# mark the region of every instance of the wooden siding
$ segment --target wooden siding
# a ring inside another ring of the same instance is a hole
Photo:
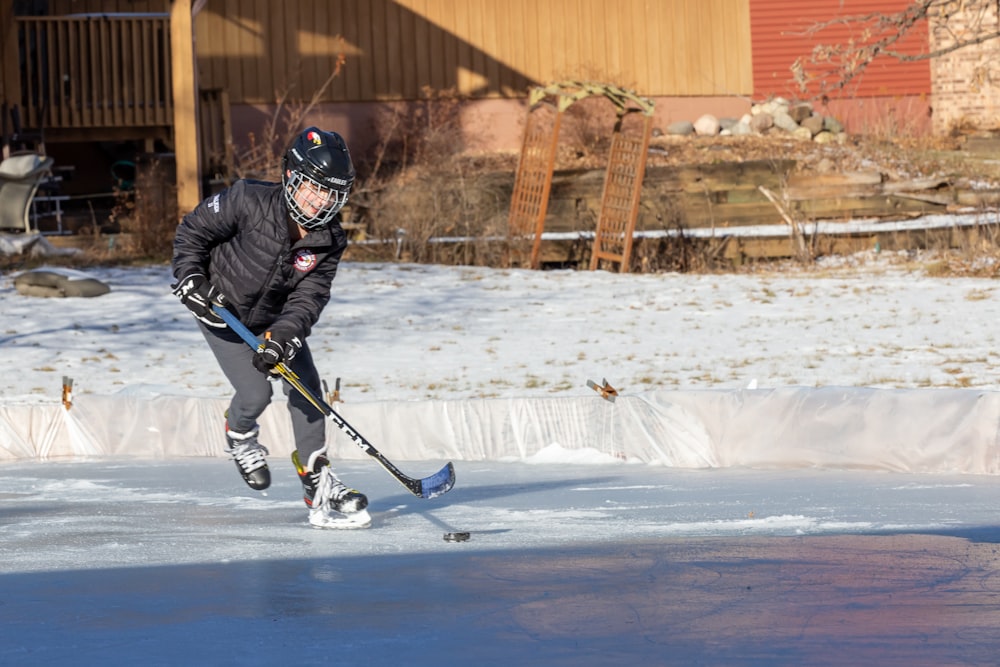
[[[845,44],[852,38],[859,40],[861,36],[844,25],[833,25],[814,35],[803,34],[808,28],[837,17],[862,15],[875,13],[892,14],[900,11],[910,4],[912,0],[812,0],[808,2],[789,2],[785,0],[749,0],[753,58],[754,94],[758,100],[773,95],[797,98],[809,97],[819,89],[814,85],[804,94],[792,80],[791,65],[799,58],[807,59],[816,45]],[[885,97],[929,94],[931,90],[929,62],[902,62],[884,56],[874,62],[857,83],[846,87],[838,97]],[[923,22],[916,26],[907,41],[898,50],[911,53],[927,49],[927,24]]]
[[[323,84],[335,66],[338,52],[346,56],[346,67],[332,83],[322,101],[421,100],[427,87],[438,92],[451,89],[474,98],[515,98],[525,96],[530,86],[569,79],[602,81],[633,89],[645,96],[706,96],[749,95],[753,84],[748,0],[561,0],[232,0],[208,0],[195,20],[200,87],[227,89],[232,103],[270,104],[287,92],[292,100],[308,98]],[[169,0],[50,0],[52,15],[106,12],[169,12]]]
[[[334,80],[323,101],[357,101],[421,99],[425,87],[438,91],[451,89],[476,98],[523,97],[531,85],[567,79],[603,80],[650,96],[748,95],[752,88],[748,0],[630,0],[610,4],[602,0],[340,0],[291,0],[281,3],[262,0],[209,0],[196,21],[200,86],[228,89],[232,103],[272,103],[286,91],[294,100],[308,97],[323,84],[335,65],[338,51],[348,59],[341,75]]]

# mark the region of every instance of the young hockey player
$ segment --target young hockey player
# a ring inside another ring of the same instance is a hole
[[[172,264],[175,294],[194,315],[210,348],[235,391],[226,413],[227,450],[247,484],[255,490],[267,489],[272,480],[265,456],[269,451],[258,442],[258,419],[271,400],[275,365],[283,362],[313,391],[320,395],[320,378],[306,340],[330,297],[331,285],[348,242],[337,215],[346,202],[356,174],[346,144],[339,134],[310,127],[297,136],[283,156],[281,184],[241,179],[226,190],[203,201],[177,228]],[[366,496],[342,484],[321,452],[325,442],[325,415],[285,384],[295,445],[292,458],[305,492],[310,524],[320,528],[359,527],[369,525]],[[257,336],[263,336],[264,346],[255,352],[230,329],[212,308],[213,303],[226,307]]]

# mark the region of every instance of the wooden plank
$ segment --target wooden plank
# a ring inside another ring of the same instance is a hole
[[[992,189],[986,190],[960,190],[955,193],[955,203],[961,206],[982,207],[991,206],[991,207],[1000,205],[1000,190]]]
[[[270,89],[270,76],[263,66],[256,67],[251,54],[256,50],[255,42],[262,31],[262,27],[256,17],[256,10],[259,0],[233,0],[234,10],[230,16],[239,23],[230,31],[235,33],[235,58],[231,59],[231,75],[237,84],[229,86],[243,103],[259,103],[264,101],[260,91],[266,87]]]
[[[69,58],[65,50],[65,45],[69,42],[65,27],[69,24],[56,23],[54,32],[58,35],[49,45],[50,57],[54,58],[49,61],[58,63],[57,75],[60,75],[68,70],[69,65],[68,60]],[[54,100],[60,100],[64,97],[60,89],[62,85],[62,76],[50,77],[49,88],[49,104],[54,105]],[[62,125],[73,125],[72,105],[60,104],[60,120]]]
[[[851,198],[877,195],[883,192],[881,186],[875,185],[864,186],[860,185],[853,186],[845,185],[839,185],[810,187],[812,186],[788,187],[781,190],[781,195],[789,200],[807,200],[817,198]]]
[[[244,53],[243,48],[246,38],[242,35],[247,24],[247,18],[242,15],[241,6],[246,4],[240,0],[226,0],[224,10],[225,16],[230,18],[225,29],[221,31],[221,37],[224,41],[225,52],[236,54],[236,57],[217,57],[225,65],[221,67],[221,79],[215,83],[226,87],[229,91],[234,101],[244,102],[248,100],[249,94],[244,84]]]
[[[369,101],[377,99],[377,89],[375,75],[378,60],[374,54],[374,45],[372,33],[372,26],[374,18],[372,7],[374,3],[362,2],[358,4],[357,26],[358,44],[361,55],[358,99]]]
[[[248,59],[257,62],[259,68],[267,72],[271,82],[270,87],[257,91],[264,104],[275,104],[280,97],[289,93],[293,83],[300,80],[299,72],[292,73],[296,67],[297,47],[295,40],[297,29],[295,16],[289,11],[295,3],[289,2],[266,2],[257,4],[257,17],[262,38],[256,49],[248,54]],[[295,89],[293,99],[301,97],[301,90]]]
[[[434,76],[431,67],[431,57],[432,43],[431,34],[433,28],[424,17],[415,12],[415,19],[412,28],[413,32],[410,43],[413,65],[410,75],[412,79],[407,82],[403,93],[411,100],[419,95],[421,86],[427,84],[433,85]]]
[[[360,98],[360,83],[362,70],[365,65],[365,54],[361,51],[358,36],[361,27],[358,21],[357,3],[347,1],[334,3],[332,8],[339,8],[339,16],[335,9],[332,15],[336,25],[336,32],[342,36],[353,53],[347,54],[347,63],[342,75],[343,85],[343,92],[342,99],[353,100]]]
[[[161,22],[157,22],[155,30],[157,44],[159,45],[157,61],[153,67],[154,92],[152,102],[156,111],[156,120],[158,126],[170,127],[173,123],[174,105],[172,89],[173,75],[173,63],[171,57],[171,32],[169,22],[165,25]]]
[[[901,219],[911,217],[915,214],[924,214],[944,212],[944,207],[926,202],[893,196],[876,196],[870,197],[835,199],[815,199],[796,202],[795,213],[798,217],[809,219],[835,220],[840,219],[844,220],[868,217],[891,219]]]
[[[298,54],[299,66],[301,73],[302,88],[301,95],[304,100],[311,100],[314,95],[326,81],[327,75],[322,72],[323,68],[320,64],[318,53],[320,42],[317,32],[323,30],[327,27],[325,23],[317,23],[317,9],[321,6],[327,6],[322,2],[318,3],[310,0],[299,0],[294,3],[289,2],[285,5],[295,4],[298,8],[297,17],[297,42],[295,47]]]
[[[111,124],[117,126],[131,125],[133,123],[126,120],[126,111],[122,103],[124,94],[123,83],[125,78],[123,72],[123,60],[125,46],[123,36],[123,25],[118,25],[114,30],[108,21],[101,21],[101,31],[105,34],[111,50],[103,52],[109,54],[105,62],[109,75],[110,83],[108,116],[111,120]]]
[[[70,122],[75,125],[80,125],[80,103],[74,71],[79,58],[79,43],[77,25],[64,23],[63,40],[57,47],[61,59],[58,74],[59,80],[56,87],[58,97],[46,101],[49,104],[60,103],[65,104]]]
[[[131,86],[133,98],[134,114],[141,125],[157,125],[158,100],[154,85],[157,79],[157,73],[162,67],[162,56],[161,43],[156,34],[156,24],[148,19],[143,19],[136,24],[132,30],[130,47],[133,60],[130,64],[129,73],[131,77]]]
[[[128,124],[141,125],[146,123],[145,99],[142,88],[142,81],[137,72],[143,65],[143,61],[155,56],[152,48],[147,52],[142,48],[136,48],[143,36],[142,32],[147,20],[126,20],[123,27],[121,52],[123,60],[121,71],[122,96],[118,100]],[[147,48],[152,47],[152,44],[147,44]]]
[[[196,45],[196,55],[199,65],[199,87],[208,88],[218,87],[217,82],[221,80],[220,72],[221,64],[221,59],[216,57],[220,44],[225,42],[227,35],[218,12],[222,7],[224,0],[217,0],[218,6],[207,4],[196,16],[194,21],[195,33],[198,37]],[[213,35],[212,41],[206,41],[203,35]]]
[[[171,7],[170,24],[173,79],[174,123],[174,150],[176,158],[176,174],[178,215],[183,216],[195,208],[200,201],[200,164],[197,140],[197,93],[195,81],[195,67],[191,0],[173,0]]]
[[[482,95],[487,83],[486,72],[488,57],[483,50],[483,44],[485,40],[482,17],[482,0],[470,0],[465,33],[469,35],[471,47],[471,60],[469,68],[472,80],[468,84],[468,95]]]
[[[94,127],[98,126],[99,111],[97,107],[99,97],[101,69],[100,65],[101,57],[97,52],[99,42],[97,28],[91,20],[77,27],[76,32],[80,37],[81,55],[87,53],[86,57],[90,59],[91,66],[81,78],[80,92],[81,122],[85,127]]]
[[[973,136],[967,137],[964,143],[964,149],[970,153],[978,155],[996,156],[1000,155],[1000,137],[991,135],[989,136]]]
[[[253,15],[256,34],[249,52],[243,57],[249,64],[253,73],[251,80],[255,89],[255,101],[265,104],[275,104],[277,96],[289,88],[291,83],[298,80],[300,73],[298,69],[298,44],[295,42],[298,14],[295,10],[297,2],[280,3],[269,0],[253,0]],[[283,70],[277,70],[274,66],[274,50],[271,43],[276,34],[284,35],[286,40],[291,40],[294,47],[285,42],[286,54],[291,56],[291,62],[286,62]],[[291,17],[283,16],[286,7],[295,14]],[[302,91],[296,90],[296,98],[302,99]]]
[[[821,174],[809,173],[790,173],[787,179],[788,187],[818,187],[841,186],[881,186],[883,179],[882,173],[878,171],[870,171]]]
[[[386,3],[385,7],[383,36],[384,44],[381,52],[384,58],[381,63],[379,69],[385,72],[384,87],[382,94],[383,98],[394,99],[402,99],[403,83],[404,55],[400,47],[402,36],[401,15],[402,9],[397,3]]]
[[[157,44],[159,45],[158,57],[152,68],[153,91],[152,102],[156,111],[156,125],[171,125],[174,109],[171,85],[173,78],[173,65],[170,55],[170,32],[169,27],[158,23],[156,29]]]
[[[627,36],[622,35],[622,18],[619,12],[615,10],[601,12],[600,8],[594,6],[592,1],[591,11],[595,10],[605,15],[607,24],[601,41],[605,54],[604,71],[599,73],[601,77],[609,81],[616,81],[623,79],[623,46],[628,40]],[[547,73],[539,73],[544,79],[548,79]]]
[[[519,25],[525,18],[519,11],[520,0],[511,0],[511,11],[495,17],[494,29],[495,33],[496,47],[494,51],[494,58],[497,62],[498,71],[496,85],[499,91],[506,94],[512,93],[516,85],[511,69],[514,65],[511,58],[505,56],[513,51],[516,41],[523,38]]]
[[[392,66],[387,59],[388,48],[387,43],[387,5],[391,0],[371,0],[371,43],[369,53],[369,61],[372,68],[373,92],[374,99],[386,99],[389,83],[388,68]]]
[[[9,2],[0,2],[0,86],[0,99],[9,104],[21,99],[20,74],[18,64],[18,25],[14,18],[13,3]],[[9,119],[5,118],[3,123],[8,123]]]
[[[322,86],[333,72],[337,65],[337,59],[344,51],[344,34],[340,19],[340,12],[343,2],[315,2],[315,28],[323,33],[317,40],[325,44],[336,43],[331,52],[325,52],[320,47],[311,57],[316,64],[316,77]],[[346,87],[344,80],[344,69],[342,67],[340,73],[331,83],[326,92],[327,99],[343,100]],[[333,40],[334,36],[338,35],[339,39]]]
[[[441,63],[436,70],[438,76],[436,85],[432,84],[432,88],[439,90],[444,90],[457,85],[456,73],[458,65],[458,44],[452,33],[441,31],[439,35],[438,45],[435,52]],[[447,5],[448,11],[448,21],[446,25],[451,25],[454,19],[454,11],[461,11],[453,0],[443,0],[443,4]]]
[[[468,39],[456,38],[456,66],[454,78],[457,93],[470,96],[475,90],[475,79],[472,75],[473,71],[473,50]],[[455,15],[455,35],[469,36],[469,7],[462,11],[458,11]],[[544,2],[539,4],[544,7]]]
[[[893,193],[916,192],[950,188],[951,182],[948,178],[934,177],[910,179],[903,181],[884,182],[882,186],[882,192]]]

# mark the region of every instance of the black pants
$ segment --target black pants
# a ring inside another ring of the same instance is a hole
[[[199,322],[199,326],[220,366],[235,391],[229,407],[227,420],[228,428],[234,432],[244,433],[253,429],[259,417],[272,400],[274,380],[270,380],[253,366],[252,358],[255,353],[240,337],[229,329],[219,329],[208,327]],[[303,463],[307,462],[311,453],[323,447],[325,440],[325,417],[297,391],[279,379],[288,398],[288,405],[296,448]],[[321,395],[320,378],[308,346],[305,342],[291,364],[291,368],[306,386],[312,390],[317,396]],[[266,435],[261,444],[267,446]]]

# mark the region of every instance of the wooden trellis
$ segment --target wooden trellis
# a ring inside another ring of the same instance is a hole
[[[622,128],[623,116],[619,116],[612,139],[590,265],[591,271],[599,268],[602,262],[619,263],[619,272],[628,272],[635,225],[638,214],[641,190],[652,127],[652,116],[646,116],[643,120],[643,130],[638,136],[624,132]]]
[[[562,115],[562,110],[545,103],[537,103],[529,110],[509,214],[508,228],[510,257],[507,263],[522,266],[528,264],[535,269],[546,214],[554,166],[555,154]],[[530,261],[525,261],[528,255],[527,248],[532,238]]]
[[[509,263],[538,268],[541,243],[551,186],[562,114],[575,102],[594,95],[604,96],[616,106],[617,118],[612,134],[609,158],[591,261],[591,269],[597,269],[602,261],[620,262],[622,272],[627,272],[652,126],[653,102],[632,92],[605,84],[569,81],[533,89],[529,96],[529,110],[509,214],[508,229],[511,253]],[[637,111],[645,115],[640,137],[626,131],[623,121],[628,114]],[[530,259],[525,263],[529,239],[531,243]]]

